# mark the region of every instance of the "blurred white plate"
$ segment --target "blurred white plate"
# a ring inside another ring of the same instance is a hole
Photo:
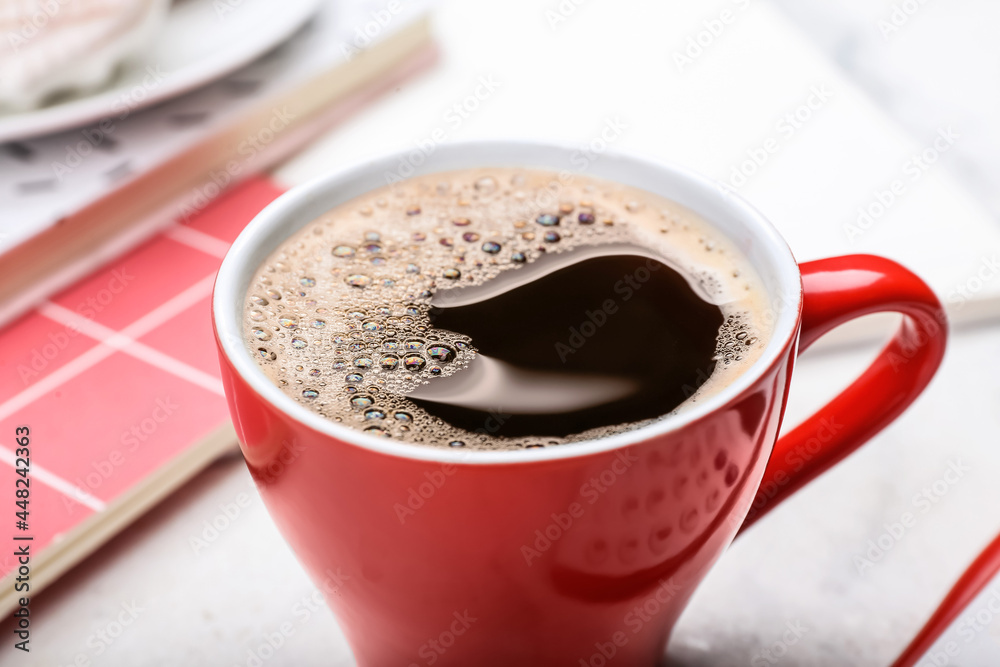
[[[100,90],[71,95],[53,104],[31,111],[0,114],[0,143],[18,140],[65,130],[105,118],[118,117],[128,108],[129,113],[184,93],[217,79],[247,64],[285,41],[316,12],[324,0],[196,0],[175,0],[163,28],[146,52],[124,64],[120,72],[108,86]]]

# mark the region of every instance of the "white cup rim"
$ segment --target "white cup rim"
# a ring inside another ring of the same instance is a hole
[[[779,360],[797,333],[802,300],[801,275],[788,245],[770,222],[757,210],[728,187],[692,171],[651,158],[612,152],[597,154],[580,170],[584,153],[576,146],[530,141],[474,141],[437,145],[429,155],[422,152],[391,153],[335,171],[288,190],[256,215],[233,243],[218,272],[212,300],[213,319],[221,350],[233,368],[257,394],[288,417],[336,440],[387,455],[417,460],[470,464],[514,464],[580,457],[619,449],[677,431],[725,407],[747,391]],[[294,401],[269,380],[246,349],[242,331],[242,310],[247,288],[257,268],[281,241],[334,206],[387,183],[385,176],[403,164],[413,165],[412,176],[464,168],[518,166],[545,168],[566,173],[582,173],[642,188],[641,180],[654,185],[646,190],[674,190],[672,198],[703,216],[714,225],[720,217],[740,227],[759,271],[765,267],[770,278],[769,303],[775,310],[774,330],[758,361],[726,387],[701,403],[644,427],[611,436],[552,447],[503,451],[452,450],[379,438],[333,422]],[[413,167],[420,155],[421,164]]]

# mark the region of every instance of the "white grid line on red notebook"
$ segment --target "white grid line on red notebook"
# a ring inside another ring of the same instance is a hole
[[[162,370],[219,395],[224,395],[223,385],[219,379],[151,347],[122,335],[118,332],[57,304],[49,302],[42,305],[38,310],[40,314],[58,323],[74,329],[93,339],[110,346]]]
[[[0,422],[24,407],[110,356],[118,350],[117,345],[138,338],[159,326],[195,304],[210,294],[214,283],[215,273],[207,276],[138,319],[112,336],[112,340],[102,342],[0,404]]]
[[[230,248],[230,243],[196,229],[181,225],[177,225],[166,230],[165,235],[175,241],[217,258],[224,258]]]
[[[205,277],[113,335],[11,398],[0,404],[0,420],[4,419],[108,357],[126,343],[151,331],[195,304],[210,294],[215,278],[214,273]],[[32,463],[32,474],[42,483],[96,511],[104,509],[105,503],[60,477]],[[0,460],[14,467],[16,462],[14,453],[0,445]]]
[[[31,478],[54,489],[69,498],[98,512],[104,509],[106,505],[103,501],[95,497],[47,470],[32,461],[30,468]],[[3,446],[0,446],[0,459],[12,467],[16,467],[16,453]]]

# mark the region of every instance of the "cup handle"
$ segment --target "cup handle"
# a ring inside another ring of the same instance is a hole
[[[945,349],[948,329],[944,309],[928,285],[908,269],[889,259],[870,255],[847,255],[800,264],[803,287],[803,298],[799,352],[806,350],[825,333],[852,319],[875,312],[896,311],[905,316],[898,331],[867,370],[833,400],[776,442],[752,507],[740,530],[745,530],[786,498],[850,454],[897,418],[925,388],[941,363]]]

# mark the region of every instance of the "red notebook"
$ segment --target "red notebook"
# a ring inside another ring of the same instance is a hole
[[[0,556],[2,583],[0,613],[7,615],[22,596],[34,594],[236,442],[228,417],[211,325],[210,298],[216,272],[231,242],[258,211],[282,192],[264,176],[248,180],[184,224],[176,224],[124,256],[119,257],[0,331],[0,504],[7,506],[2,533],[8,545]],[[17,428],[30,428],[28,502],[17,506],[16,489],[24,487],[17,454]],[[29,547],[28,592],[14,590],[20,564],[14,551]]]

